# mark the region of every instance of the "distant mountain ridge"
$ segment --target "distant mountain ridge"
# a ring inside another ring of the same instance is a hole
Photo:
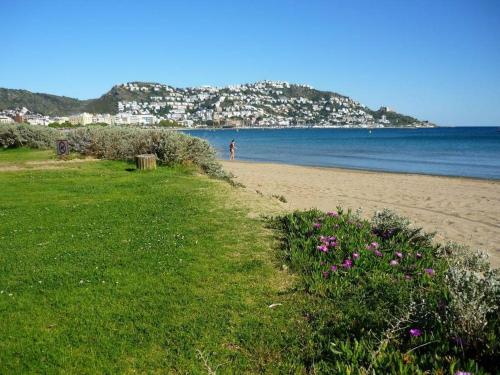
[[[116,114],[118,111],[118,102],[128,98],[125,92],[119,89],[120,85],[115,85],[110,91],[98,98],[94,99],[82,100],[74,98],[43,93],[35,93],[27,90],[0,88],[0,111],[22,107],[26,107],[31,111],[45,115],[54,116],[67,116],[83,112]]]
[[[84,109],[89,100],[81,100],[64,96],[60,96],[43,93],[34,93],[26,90],[18,89],[12,89],[0,88],[0,110],[11,109],[22,107],[26,107],[32,111],[46,115],[51,115],[55,116],[60,115],[65,115],[75,113]]]
[[[98,98],[85,100],[42,93],[35,93],[25,90],[0,88],[0,111],[10,109],[25,107],[33,112],[49,116],[68,116],[83,112],[116,114],[122,112],[154,115],[160,118],[172,118],[178,120],[187,120],[208,125],[217,119],[238,119],[244,123],[250,119],[258,124],[260,119],[262,124],[269,125],[274,122],[292,125],[303,124],[352,124],[373,123],[378,125],[407,127],[412,126],[433,126],[433,124],[419,120],[411,116],[402,115],[384,107],[378,110],[373,110],[346,96],[334,92],[317,90],[307,85],[291,84],[280,81],[262,81],[254,83],[230,86],[219,88],[207,86],[191,88],[177,88],[167,85],[151,82],[132,82],[113,86],[108,92]]]

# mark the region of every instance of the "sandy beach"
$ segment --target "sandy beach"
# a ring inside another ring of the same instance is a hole
[[[224,168],[236,176],[236,181],[244,184],[247,192],[260,193],[266,196],[283,195],[288,201],[281,206],[288,210],[298,209],[317,208],[323,210],[332,210],[338,206],[355,209],[362,208],[364,217],[369,217],[377,210],[389,208],[410,218],[412,222],[428,231],[437,231],[436,240],[441,241],[454,241],[487,251],[493,266],[500,267],[500,181],[420,175],[376,172],[329,168],[308,167],[269,163],[233,162],[223,161]]]

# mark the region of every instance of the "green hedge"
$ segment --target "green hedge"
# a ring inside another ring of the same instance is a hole
[[[16,148],[20,147],[39,148],[44,149],[54,147],[56,139],[62,135],[59,131],[43,126],[35,126],[24,124],[0,124],[0,148]]]

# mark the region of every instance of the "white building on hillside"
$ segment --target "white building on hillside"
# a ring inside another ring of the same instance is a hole
[[[4,124],[13,123],[14,123],[14,121],[11,117],[0,115],[0,123]]]
[[[92,118],[92,123],[96,124],[97,123],[104,123],[109,125],[113,125],[114,123],[114,116],[113,116],[109,114],[94,114]]]
[[[73,125],[87,125],[92,123],[93,121],[93,115],[85,112],[75,115],[69,117],[69,122]]]
[[[140,114],[136,115],[129,113],[120,113],[115,115],[113,121],[114,119],[114,124],[119,125],[152,125],[158,122],[156,116],[149,114]]]
[[[28,115],[25,117],[25,121],[29,123],[31,125],[40,125],[47,126],[51,121],[49,117],[47,116]]]

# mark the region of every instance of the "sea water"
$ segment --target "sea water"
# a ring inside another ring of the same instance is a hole
[[[439,127],[441,128],[399,129],[334,129],[330,128],[282,129],[255,129],[187,130],[189,134],[208,140],[216,149],[220,158],[229,158],[229,143],[234,138],[236,142],[236,159],[249,161],[272,162],[311,166],[334,167],[383,171],[471,177],[491,179],[500,179],[500,128],[492,127]]]

